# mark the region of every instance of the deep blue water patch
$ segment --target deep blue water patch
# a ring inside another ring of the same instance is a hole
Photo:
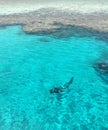
[[[108,84],[105,84],[101,78],[96,72],[93,66],[98,60],[103,59],[107,60],[108,49],[108,45],[105,41],[101,41],[93,36],[88,36],[84,37],[74,36],[63,39],[57,38],[52,37],[48,35],[39,36],[35,35],[28,35],[23,33],[20,26],[12,26],[7,28],[0,31],[0,130],[99,130],[108,129]],[[71,77],[74,77],[73,83],[70,85],[68,90],[62,93],[55,94],[51,94],[49,90],[58,86],[62,86],[69,81]]]

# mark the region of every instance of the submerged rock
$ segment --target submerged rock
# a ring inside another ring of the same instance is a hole
[[[108,63],[103,63],[105,62],[102,63],[98,63],[97,65],[98,69],[105,71],[108,71]]]
[[[104,82],[108,84],[108,62],[99,62],[95,64],[94,67],[94,68],[97,72],[97,73],[101,78]]]

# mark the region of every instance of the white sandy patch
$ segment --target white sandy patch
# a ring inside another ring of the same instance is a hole
[[[108,12],[108,5],[96,4],[93,5],[92,3],[91,5],[86,3],[87,4],[83,3],[72,3],[74,4],[68,3],[60,3],[54,2],[56,3],[44,3],[43,5],[41,4],[23,4],[25,3],[21,4],[18,4],[18,2],[15,6],[15,4],[13,5],[3,4],[5,3],[0,4],[0,13],[1,15],[6,14],[21,13],[27,12],[34,11],[41,8],[49,8],[51,7],[56,8],[61,10],[65,10],[69,11],[69,10],[82,13],[86,13],[97,12]]]

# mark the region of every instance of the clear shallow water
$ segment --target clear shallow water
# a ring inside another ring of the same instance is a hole
[[[78,37],[73,37],[65,39],[56,39],[52,37],[45,36],[27,35],[22,32],[20,26],[15,26],[0,30],[0,130],[108,130],[108,85],[103,82],[92,67],[94,62],[101,57],[103,53],[108,51],[108,47],[107,43],[101,41],[97,41],[93,36],[92,38],[86,37],[82,38]],[[71,77],[75,77],[73,83],[67,91],[61,94],[50,94],[49,91],[51,88],[62,85],[69,81]]]

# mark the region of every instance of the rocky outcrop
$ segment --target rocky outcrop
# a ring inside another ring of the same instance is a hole
[[[108,41],[108,14],[106,13],[96,13],[86,14],[74,13],[69,11],[67,12],[62,10],[62,11],[54,9],[41,9],[36,11],[22,14],[5,15],[1,15],[0,18],[0,26],[15,25],[22,25],[22,28],[25,33],[34,34],[49,34],[55,37],[64,38],[69,37],[76,34],[82,36],[88,36],[92,35],[96,36],[96,38],[103,40]]]
[[[97,62],[94,66],[94,68],[99,76],[101,77],[104,82],[108,84],[108,62],[104,61],[105,62]]]

